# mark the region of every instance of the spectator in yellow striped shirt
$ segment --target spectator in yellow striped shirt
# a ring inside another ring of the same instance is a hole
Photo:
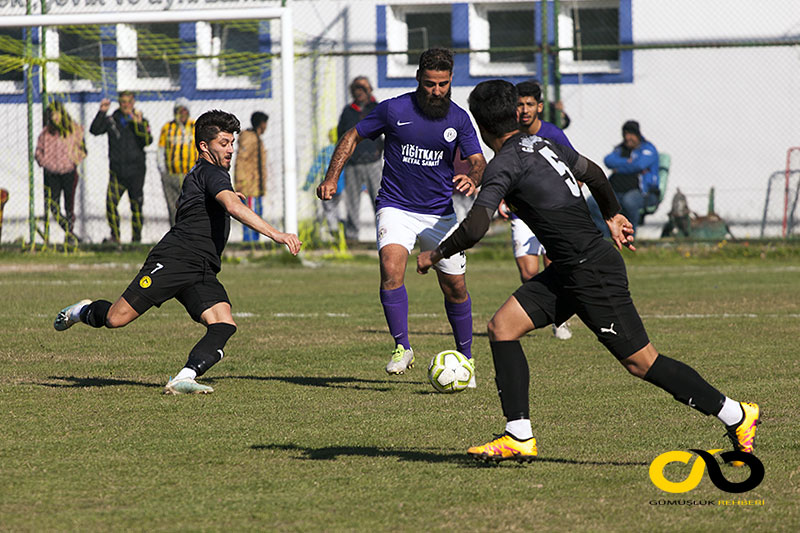
[[[186,98],[178,97],[174,105],[174,119],[163,126],[160,136],[157,162],[162,180],[162,184],[169,214],[170,225],[175,225],[176,203],[180,194],[183,178],[191,170],[198,158],[194,135],[194,120],[190,119],[189,103]]]

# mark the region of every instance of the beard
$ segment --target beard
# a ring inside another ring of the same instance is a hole
[[[417,102],[423,114],[432,119],[440,119],[446,117],[449,111],[451,92],[451,88],[444,96],[438,97],[429,96],[420,85],[415,92],[416,96]]]

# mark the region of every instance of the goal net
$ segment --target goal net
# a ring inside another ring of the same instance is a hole
[[[238,165],[264,184],[260,199],[262,217],[277,227],[296,233],[303,220],[314,220],[318,206],[311,199],[312,191],[302,189],[307,168],[316,148],[326,142],[327,130],[315,126],[324,114],[336,116],[336,99],[325,96],[334,73],[323,58],[296,79],[292,13],[289,7],[245,7],[233,9],[184,9],[152,12],[153,6],[131,2],[112,13],[84,13],[77,2],[48,2],[50,12],[25,14],[24,3],[12,2],[0,6],[0,106],[7,136],[5,157],[0,158],[0,188],[8,192],[2,211],[2,241],[29,244],[75,243],[67,229],[83,243],[99,243],[109,240],[155,242],[170,228],[166,174],[184,174],[194,138],[184,126],[212,108],[235,113],[245,130],[251,127],[251,118],[256,111],[268,115],[267,129],[259,138],[267,153],[246,166],[236,150],[231,175]],[[124,136],[114,126],[98,127],[98,114],[110,117],[123,110],[116,127],[132,128],[137,146],[124,143],[125,150],[110,154],[109,136]],[[239,223],[232,223],[231,241],[249,239]],[[139,182],[137,156],[144,158],[143,184]],[[317,98],[313,113],[306,109],[307,98]],[[133,97],[133,112],[124,113],[128,98]]]

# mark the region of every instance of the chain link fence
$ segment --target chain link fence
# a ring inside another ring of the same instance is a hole
[[[541,80],[550,100],[561,102],[570,122],[565,132],[578,151],[599,163],[621,140],[621,124],[636,119],[644,136],[671,159],[663,201],[640,229],[642,238],[658,238],[679,188],[698,217],[713,209],[736,238],[796,236],[796,208],[800,178],[800,111],[793,98],[800,86],[800,7],[795,2],[774,0],[747,17],[739,16],[756,8],[744,1],[654,3],[641,0],[563,0],[559,2],[379,3],[370,1],[286,2],[292,11],[295,48],[294,71],[297,213],[301,233],[310,244],[338,238],[313,190],[325,171],[326,150],[343,108],[352,102],[348,86],[356,76],[367,76],[378,101],[414,90],[417,52],[431,46],[448,46],[457,51],[452,98],[464,108],[470,89],[482,79]],[[90,133],[103,98],[111,99],[109,114],[117,110],[122,91],[133,91],[136,108],[148,122],[152,141],[143,148],[145,164],[141,210],[141,241],[156,242],[169,228],[169,212],[160,169],[162,128],[176,118],[176,104],[186,105],[191,119],[214,107],[235,113],[248,129],[252,113],[262,111],[271,117],[261,138],[267,154],[263,217],[279,227],[285,220],[280,24],[275,20],[170,22],[124,25],[110,19],[107,23],[40,28],[0,27],[0,107],[8,133],[6,157],[0,159],[0,187],[9,193],[3,209],[2,242],[70,243],[65,227],[86,245],[114,238],[115,217],[108,215],[110,171],[108,133]],[[65,224],[69,179],[64,177],[57,218],[44,188],[44,170],[35,156],[48,104],[58,101],[81,129],[87,155],[75,163],[73,224]],[[122,243],[135,239],[137,210],[126,191],[118,201],[118,225]],[[358,240],[374,240],[371,201],[365,190],[359,200]],[[54,2],[46,6],[49,13],[98,12],[89,2]],[[0,16],[25,14],[22,4],[0,0]],[[234,7],[281,6],[280,2],[241,2]],[[153,9],[119,0],[120,10]],[[240,225],[233,224],[232,242],[245,238]],[[343,202],[331,220],[347,218]],[[196,7],[218,7],[212,2],[199,2]],[[35,2],[30,13],[42,13]]]

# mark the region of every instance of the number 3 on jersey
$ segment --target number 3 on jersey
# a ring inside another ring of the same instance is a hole
[[[577,197],[581,197],[580,189],[575,179],[568,166],[547,146],[544,146],[538,150],[539,154],[558,172],[560,176],[564,177],[566,184],[573,196]]]

